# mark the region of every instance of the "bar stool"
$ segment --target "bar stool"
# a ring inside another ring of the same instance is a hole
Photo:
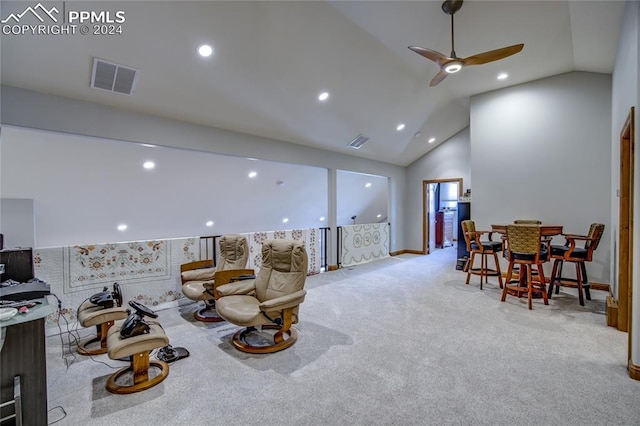
[[[502,248],[502,243],[497,241],[481,241],[482,234],[491,233],[488,231],[479,231],[475,229],[475,224],[473,220],[465,220],[461,222],[462,229],[467,247],[467,249],[471,255],[467,268],[467,273],[466,284],[469,285],[471,274],[480,275],[480,289],[483,290],[483,282],[488,282],[488,276],[497,276],[500,288],[504,288],[497,254]],[[487,260],[488,255],[492,255],[495,263],[495,269],[489,269]],[[481,256],[481,264],[480,268],[473,268],[476,253]]]
[[[551,245],[551,256],[554,260],[549,289],[549,297],[552,297],[552,293],[555,285],[556,294],[559,293],[560,286],[577,287],[580,305],[584,307],[584,296],[586,296],[587,300],[591,300],[590,291],[590,286],[585,265],[585,262],[590,262],[604,232],[605,225],[600,223],[592,223],[586,236],[571,234],[563,234],[566,240],[564,246]],[[574,263],[576,270],[576,279],[562,277],[562,268],[565,261]],[[584,241],[584,247],[576,247],[577,241]]]
[[[541,294],[545,305],[549,305],[542,265],[547,260],[549,251],[547,246],[542,244],[540,226],[532,224],[515,224],[507,226],[506,238],[508,247],[507,254],[509,262],[507,273],[506,282],[503,289],[501,301],[506,301],[507,293],[519,297],[526,292],[528,296],[528,308],[532,310],[532,299],[534,293]],[[518,280],[512,280],[515,264],[520,266]],[[535,265],[538,274],[532,274],[532,269]]]

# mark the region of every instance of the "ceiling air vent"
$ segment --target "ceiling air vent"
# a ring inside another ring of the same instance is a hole
[[[352,140],[348,145],[348,146],[353,148],[356,149],[360,149],[370,138],[365,136],[361,134],[360,134]]]
[[[138,74],[137,70],[127,67],[105,61],[100,59],[94,58],[90,87],[123,94],[130,95],[134,92]]]

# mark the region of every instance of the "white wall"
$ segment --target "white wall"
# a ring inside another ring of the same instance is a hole
[[[619,187],[619,146],[620,132],[631,107],[635,106],[635,153],[634,197],[635,201],[634,216],[634,233],[633,238],[634,248],[632,285],[633,289],[632,334],[632,362],[636,365],[640,365],[640,262],[638,262],[640,250],[640,196],[640,156],[638,152],[640,141],[640,56],[637,49],[640,44],[640,3],[636,1],[626,1],[625,8],[612,79],[611,144],[611,213],[612,232],[609,236],[614,252],[618,252],[617,232],[619,221],[619,200],[615,194]],[[617,291],[617,257],[612,255],[611,276],[611,282]]]
[[[26,247],[35,247],[35,238],[34,203],[34,199],[22,198],[3,198],[0,198],[0,233],[3,234],[5,248]],[[4,180],[0,176],[0,183]],[[1,190],[0,193],[4,194]]]
[[[319,218],[327,215],[327,170],[322,168],[248,159],[165,147],[147,147],[137,144],[74,135],[6,127],[2,131],[1,191],[4,197],[28,197],[35,206],[36,247],[46,247],[222,234],[240,232],[311,228],[323,226]],[[154,161],[155,168],[148,170],[142,166],[145,161]],[[119,223],[129,227],[123,231],[117,230]],[[258,173],[254,178],[248,177],[249,171]],[[33,213],[30,220],[33,241]],[[206,226],[207,221],[213,221],[213,226]],[[2,221],[2,230],[8,224]]]
[[[610,220],[611,160],[610,138],[611,118],[611,76],[603,74],[572,72],[472,97],[470,118],[471,164],[474,185],[471,217],[480,228],[487,229],[493,223],[509,223],[518,218],[539,219],[546,223],[563,225],[566,233],[585,234],[593,221],[605,224],[605,238],[612,232]],[[601,244],[594,254],[594,259],[587,267],[591,281],[609,282],[610,248],[607,244]]]
[[[388,179],[385,177],[372,175],[368,174],[356,173],[339,170],[337,172],[337,226],[354,225],[353,215],[356,215],[355,224],[361,224],[387,222],[388,198]]]
[[[463,178],[463,191],[471,187],[470,159],[469,128],[467,127],[407,167],[407,183],[406,216],[405,237],[407,244],[407,249],[416,250],[422,250],[423,244],[422,238],[423,204],[423,181],[431,179]]]
[[[291,164],[305,165],[330,169],[330,173],[336,169],[389,177],[389,220],[393,229],[402,229],[402,220],[404,216],[405,168],[400,166],[260,137],[148,115],[26,90],[2,85],[1,108],[3,125],[45,130],[121,141],[152,144],[168,147],[175,147],[197,151],[274,161]],[[390,251],[405,248],[404,233],[392,232]],[[336,193],[335,188],[329,188],[328,194],[317,194],[318,197],[326,197],[330,207],[334,201],[328,198]],[[334,222],[327,226],[336,226]]]

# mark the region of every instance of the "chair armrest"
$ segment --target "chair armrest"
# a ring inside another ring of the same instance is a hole
[[[246,295],[254,291],[255,291],[255,280],[244,280],[222,285],[214,289],[215,294],[215,298],[218,299],[221,297],[233,295]]]
[[[563,257],[566,259],[570,258],[576,246],[576,240],[581,240],[588,241],[593,239],[586,236],[573,234],[561,234],[566,238],[565,246],[569,246],[569,249],[565,252]]]
[[[231,269],[229,270],[224,270],[216,271],[214,277],[213,281],[204,285],[205,289],[214,289],[222,285],[227,284],[233,281],[238,281],[235,279],[245,275],[254,275],[254,269]]]
[[[266,311],[277,310],[295,307],[304,301],[306,293],[306,290],[301,290],[294,293],[276,298],[260,303],[259,307],[262,311]]]
[[[591,239],[588,237],[583,235],[573,234],[562,234],[562,236],[566,238],[581,239]]]

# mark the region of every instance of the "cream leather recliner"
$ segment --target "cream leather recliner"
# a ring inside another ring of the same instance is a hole
[[[216,313],[214,292],[216,287],[229,282],[234,277],[245,275],[251,275],[255,272],[247,267],[249,253],[247,239],[241,234],[232,234],[219,237],[220,259],[215,268],[212,260],[200,260],[181,265],[181,278],[183,294],[188,298],[195,301],[204,301],[206,306],[193,314],[196,320],[208,322],[216,322],[224,320]]]
[[[304,287],[306,279],[308,259],[303,243],[291,240],[270,240],[264,242],[262,249],[262,266],[255,280],[233,282],[216,288],[218,298],[216,302],[218,314],[230,323],[246,327],[233,335],[233,344],[239,350],[251,353],[271,353],[285,349],[294,344],[297,338],[297,331],[291,326],[298,322],[298,306],[304,301],[306,293]],[[276,330],[274,333],[264,330]]]

